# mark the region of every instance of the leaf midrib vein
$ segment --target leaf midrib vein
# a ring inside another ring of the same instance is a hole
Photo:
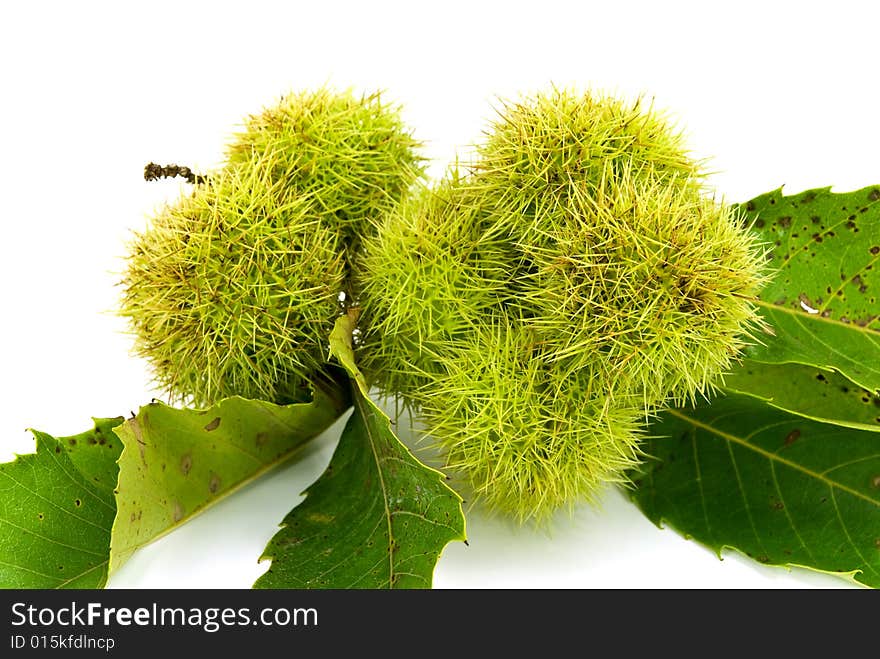
[[[864,500],[875,506],[880,507],[880,502],[868,496],[841,483],[827,478],[820,473],[815,472],[807,468],[748,442],[734,435],[725,432],[685,414],[678,410],[667,410],[670,414],[684,421],[726,440],[737,444],[755,452],[770,460],[801,472],[831,487],[836,488],[851,495]]]
[[[872,338],[878,333],[875,330],[852,323],[844,323],[839,320],[829,317],[824,317],[820,314],[810,314],[767,302],[758,298],[754,302],[757,306],[788,314],[801,319],[806,318],[812,321],[822,322],[837,326],[853,331],[864,334]]]
[[[237,482],[218,492],[213,498],[194,508],[189,514],[185,514],[181,519],[165,528],[154,536],[145,541],[137,539],[130,541],[120,549],[111,545],[111,555],[123,556],[125,560],[138,549],[154,542],[170,533],[212,507],[224,499],[235,493],[292,458],[306,447],[311,440],[299,443],[269,462],[265,462],[249,476]],[[323,426],[321,431],[313,435],[312,439],[316,438],[337,419],[335,419]],[[116,524],[115,520],[111,532],[111,543],[115,536],[114,532]],[[123,446],[123,454],[132,448]]]
[[[382,464],[376,449],[376,439],[370,423],[365,406],[362,392],[358,389],[356,384],[353,382],[354,397],[354,403],[359,413],[364,421],[365,430],[376,467],[377,474],[381,489],[387,527],[388,539],[389,583],[389,588],[393,588],[394,578],[392,521],[388,503],[388,496],[387,489],[382,471]]]
[[[839,357],[845,362],[847,361],[858,364],[863,368],[869,372],[876,373],[880,371],[858,361],[845,353],[838,350],[833,346],[828,343],[820,336],[815,333],[811,327],[804,324],[803,319],[796,317],[795,321],[798,326],[804,329],[806,333],[824,347],[831,353]]]
[[[835,221],[829,222],[828,226],[823,230],[821,235],[826,236],[835,229],[840,229],[850,217],[842,215]],[[843,197],[851,196],[862,190],[840,193],[830,192],[830,188],[823,191],[828,197],[827,201],[831,201]],[[784,267],[801,255],[802,251],[800,249],[793,253],[787,253],[783,259],[780,267]],[[797,207],[793,202],[801,195],[780,195],[781,200],[789,202],[793,209],[797,209]],[[787,237],[786,248],[790,248],[794,231],[787,231]],[[865,210],[877,204],[877,200],[869,201],[865,208]],[[804,244],[807,245],[818,242],[814,237]],[[759,217],[761,211],[757,211]],[[834,209],[834,213],[839,212]],[[796,214],[793,210],[792,215]]]

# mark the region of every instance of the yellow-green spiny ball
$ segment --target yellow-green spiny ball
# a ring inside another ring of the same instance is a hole
[[[269,169],[273,177],[282,182],[287,193],[310,198],[327,224],[343,230],[346,240],[355,241],[370,231],[369,224],[379,222],[386,212],[396,205],[422,173],[422,159],[417,152],[421,144],[414,139],[403,123],[399,108],[385,101],[380,93],[359,95],[350,90],[342,92],[321,88],[287,95],[278,103],[249,118],[228,149],[228,160],[231,165],[256,166]]]
[[[682,135],[658,112],[613,97],[555,89],[505,104],[488,131],[464,184],[482,190],[481,211],[506,229],[521,251],[511,299],[551,352],[551,358],[572,371],[587,365],[600,368],[620,387],[629,382],[650,408],[671,400],[679,402],[709,390],[741,348],[757,321],[753,302],[761,283],[761,252],[754,237],[746,231],[730,208],[705,196],[701,164],[688,155]]]
[[[420,410],[427,432],[445,450],[450,466],[461,471],[484,501],[521,519],[535,518],[586,497],[604,482],[620,481],[636,459],[639,422],[671,401],[681,401],[710,390],[758,324],[753,300],[761,283],[761,250],[729,207],[705,196],[700,165],[686,154],[681,137],[664,119],[641,106],[606,97],[555,90],[505,105],[477,150],[476,160],[463,172],[455,170],[418,204],[388,215],[377,235],[366,244],[361,275],[366,336],[375,331],[374,343],[365,343],[365,359],[378,354],[376,382],[390,394],[403,394]]]
[[[147,231],[136,236],[130,248],[121,309],[134,330],[136,353],[150,361],[157,383],[175,398],[203,406],[231,395],[285,402],[299,398],[309,376],[324,364],[324,343],[339,309],[337,297],[347,275],[337,233],[322,227],[320,217],[305,199],[280,194],[280,184],[253,168],[225,170],[195,188],[192,194],[161,210]]]
[[[285,402],[306,397],[310,380],[325,366],[327,337],[340,310],[339,294],[351,292],[351,258],[361,237],[373,231],[380,218],[401,199],[422,173],[416,142],[402,123],[399,108],[384,102],[378,94],[363,95],[324,89],[288,95],[250,120],[228,148],[228,160],[219,171],[211,173],[187,195],[159,212],[149,228],[133,239],[123,284],[122,314],[128,318],[135,335],[135,352],[149,361],[158,383],[175,399],[206,405],[231,395]]]
[[[543,348],[517,318],[500,315],[493,322],[482,325],[440,358],[443,374],[422,390],[420,415],[430,436],[444,450],[448,468],[465,476],[473,493],[490,508],[520,521],[543,520],[558,509],[569,509],[579,501],[594,501],[602,485],[623,481],[625,472],[639,463],[640,454],[638,446],[644,414],[636,398],[610,397],[601,378],[587,367],[576,373],[565,373],[558,365],[547,360]]]
[[[522,245],[529,267],[516,281],[515,304],[527,314],[526,324],[535,330],[551,359],[572,372],[584,367],[598,370],[616,390],[626,389],[641,396],[649,409],[670,402],[680,403],[709,392],[722,373],[728,369],[758,324],[754,301],[762,281],[762,252],[729,206],[661,181],[636,178],[625,169],[621,175],[590,195],[573,196],[567,209],[539,245]]]
[[[487,209],[496,205],[500,221],[510,221],[509,229],[515,236],[530,242],[540,241],[544,232],[556,224],[559,213],[575,194],[592,195],[596,190],[613,183],[627,170],[635,177],[667,182],[677,187],[695,186],[703,176],[700,163],[689,155],[682,134],[662,115],[639,99],[632,102],[606,95],[553,88],[547,91],[509,101],[502,100],[496,116],[485,132],[485,138],[477,147],[477,156],[470,168],[473,176],[467,184],[485,189],[483,205]]]
[[[400,394],[406,404],[411,404],[419,397],[422,386],[430,387],[438,375],[439,357],[465,339],[491,315],[508,288],[510,246],[503,240],[484,231],[467,190],[458,184],[453,169],[449,180],[431,188],[424,186],[386,215],[377,232],[365,239],[363,253],[356,266],[358,297],[362,308],[359,358],[362,367],[377,387],[389,394]]]

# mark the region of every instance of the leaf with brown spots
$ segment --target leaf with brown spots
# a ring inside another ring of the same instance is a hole
[[[873,587],[880,587],[880,553],[876,544],[880,534],[880,448],[877,433],[818,422],[784,412],[751,397],[729,394],[697,407],[665,411],[652,424],[645,450],[651,457],[632,477],[634,485],[630,495],[647,517],[659,526],[665,524],[721,553],[724,548],[732,548],[765,564],[784,566],[797,565],[840,575]]]
[[[756,361],[775,364],[796,363],[837,371],[853,382],[872,391],[880,391],[880,202],[880,185],[846,193],[832,193],[829,188],[809,190],[795,195],[783,196],[781,189],[760,196],[742,205],[748,223],[766,243],[772,278],[762,291],[758,304],[762,315],[771,327],[774,335],[761,335],[762,344],[749,349],[747,357]]]
[[[111,530],[116,510],[113,491],[116,484],[117,462],[122,446],[112,429],[124,420],[118,419],[95,419],[94,429],[75,436],[58,438],[33,430],[36,440],[36,453],[18,456],[13,462],[0,464],[0,588],[94,588],[103,586],[107,578]]]
[[[96,419],[94,429],[76,436],[58,438],[36,431],[36,453],[20,456],[13,462],[0,464],[0,588],[93,588],[103,586],[110,572],[120,566],[132,552],[286,459],[332,424],[350,404],[348,393],[335,382],[317,387],[313,402],[283,406],[237,398],[225,399],[207,411],[176,409],[154,402],[129,419]]]
[[[121,566],[135,550],[167,532],[293,455],[304,445],[331,425],[350,404],[348,396],[337,384],[316,387],[313,402],[281,406],[262,401],[234,397],[223,400],[207,410],[176,409],[157,402],[145,406],[116,430],[125,447],[119,459],[119,491],[116,501],[119,513],[113,526],[110,562],[111,572]]]
[[[272,560],[271,568],[254,584],[257,588],[429,588],[440,553],[450,541],[465,540],[465,526],[460,497],[447,486],[443,475],[419,462],[393,433],[390,420],[367,396],[366,385],[355,365],[351,339],[354,317],[344,316],[338,320],[331,337],[331,351],[351,374],[354,408],[327,471],[308,489],[306,499],[285,517],[282,528],[270,541],[262,558]]]

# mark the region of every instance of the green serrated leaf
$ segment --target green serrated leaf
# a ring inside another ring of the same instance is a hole
[[[145,406],[132,419],[98,419],[94,429],[76,436],[57,438],[36,431],[37,453],[20,456],[13,462],[0,465],[0,586],[27,588],[93,588],[103,586],[109,573],[119,567],[137,548],[153,540],[287,458],[329,426],[350,405],[347,394],[330,385],[317,388],[312,403],[282,406],[236,398],[227,399],[207,410],[182,410],[155,403]]]
[[[36,440],[36,453],[18,456],[13,462],[0,464],[0,586],[7,588],[94,588],[103,586],[107,577],[111,529],[116,511],[113,492],[116,482],[117,462],[122,446],[112,429],[123,421],[118,419],[96,419],[92,430],[74,436],[58,438],[33,430]]]
[[[761,293],[759,305],[763,316],[773,329],[775,336],[762,338],[764,344],[749,349],[748,358],[765,363],[798,363],[836,370],[855,383],[872,391],[880,390],[880,279],[874,267],[880,259],[880,187],[875,186],[847,193],[832,193],[829,188],[811,190],[784,197],[780,188],[741,205],[751,226],[767,244],[769,261],[777,273]]]
[[[880,586],[880,447],[877,434],[818,422],[784,412],[748,396],[728,395],[695,408],[665,411],[652,425],[646,452],[653,456],[633,478],[632,498],[655,524],[668,523],[678,531],[718,551],[728,546],[768,565],[797,565],[850,577],[872,587]]]
[[[332,388],[318,386],[312,402],[282,406],[236,397],[226,399],[205,410],[176,409],[157,402],[146,406],[115,431],[125,444],[119,462],[118,514],[113,529],[110,562],[111,572],[124,563],[136,549],[164,534],[286,459],[332,424],[349,405],[348,396]]]
[[[421,464],[393,434],[390,419],[366,396],[366,385],[355,364],[351,338],[355,317],[346,315],[338,320],[331,337],[331,351],[353,378],[354,409],[327,470],[306,492],[308,498],[285,517],[282,528],[270,541],[262,558],[272,560],[271,568],[255,583],[255,588],[427,588],[431,586],[433,572],[441,551],[451,541],[465,539],[465,525],[460,498],[446,484],[442,474]]]
[[[767,364],[745,360],[725,376],[722,388],[728,392],[745,394],[762,400],[778,408],[815,420],[863,430],[880,432],[880,395],[856,385],[838,373],[800,364]]]

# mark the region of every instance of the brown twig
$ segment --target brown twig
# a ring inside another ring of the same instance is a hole
[[[188,183],[196,184],[205,182],[207,177],[204,175],[194,173],[189,167],[172,164],[164,166],[151,162],[144,167],[144,179],[147,181],[154,181],[163,178],[183,177]]]

